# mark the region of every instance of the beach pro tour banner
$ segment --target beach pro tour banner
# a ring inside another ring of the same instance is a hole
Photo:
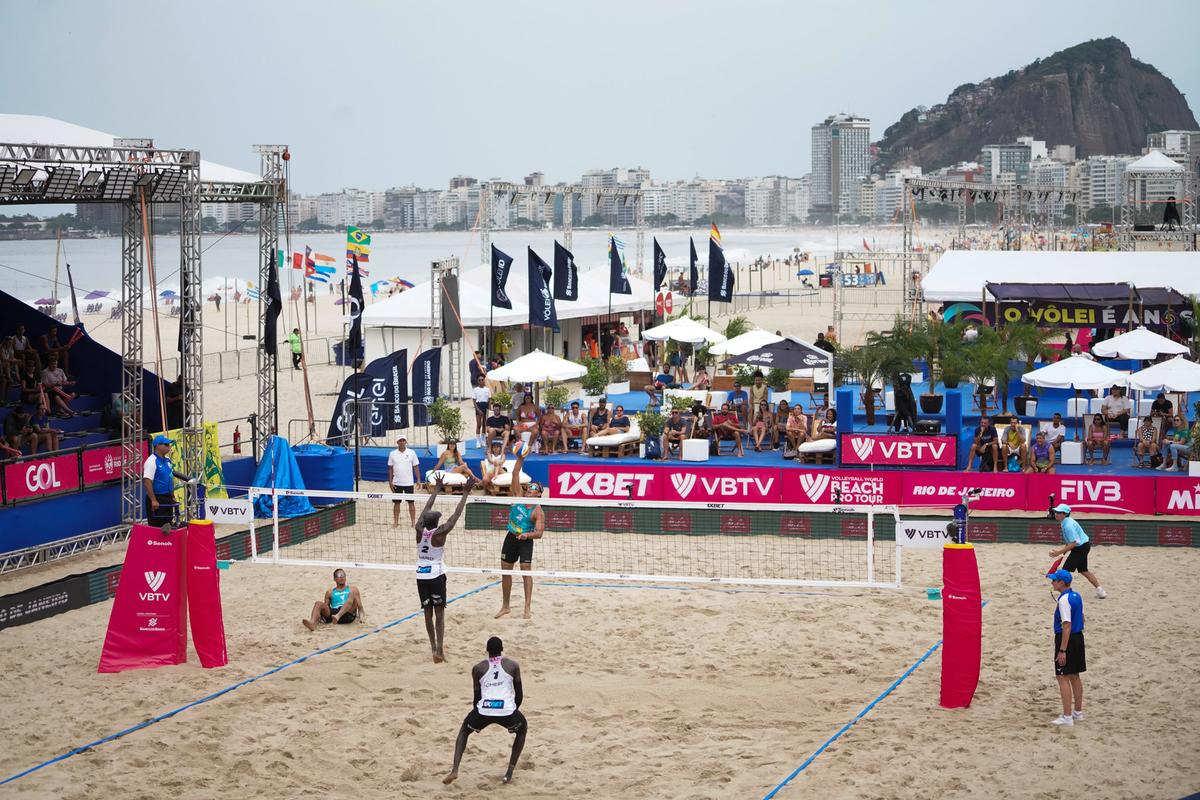
[[[862,434],[842,434],[840,446],[842,464],[857,465],[906,467],[944,467],[955,468],[957,464],[957,438],[949,435],[928,436]]]

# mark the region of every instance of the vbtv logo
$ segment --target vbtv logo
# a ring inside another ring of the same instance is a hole
[[[169,601],[170,597],[170,593],[159,592],[167,576],[165,572],[161,571],[145,571],[143,575],[150,592],[139,592],[138,597],[144,601]]]

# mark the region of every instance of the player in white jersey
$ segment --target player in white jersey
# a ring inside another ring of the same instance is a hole
[[[474,477],[467,477],[459,504],[446,522],[439,524],[441,513],[432,509],[435,499],[443,488],[443,481],[440,474],[436,479],[428,500],[416,523],[417,566],[416,571],[418,593],[424,613],[426,627],[432,650],[434,663],[441,663],[445,660],[443,651],[444,635],[444,610],[446,602],[446,581],[444,559],[444,549],[448,534],[456,525],[475,482]]]
[[[443,779],[443,784],[451,784],[458,776],[458,769],[470,734],[480,732],[489,725],[498,724],[515,735],[507,770],[503,779],[506,784],[511,781],[515,767],[523,748],[527,731],[526,719],[519,709],[523,699],[523,691],[519,665],[514,660],[502,656],[503,644],[499,637],[490,637],[486,645],[488,658],[478,663],[472,670],[473,692],[473,708],[464,720],[457,736],[451,772]]]

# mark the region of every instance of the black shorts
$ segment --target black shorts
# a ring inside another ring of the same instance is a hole
[[[1058,651],[1061,640],[1059,633],[1054,635],[1054,666],[1056,675],[1069,675],[1078,674],[1086,671],[1085,643],[1083,632],[1069,634],[1065,663],[1060,667],[1057,662]]]
[[[472,731],[477,733],[493,724],[500,725],[511,733],[516,734],[524,730],[527,725],[524,715],[518,710],[514,710],[512,714],[505,716],[488,716],[481,714],[477,708],[473,708],[464,720],[464,724]]]
[[[505,563],[511,564],[532,562],[534,541],[530,539],[521,540],[509,531],[505,537],[501,553],[501,560]]]
[[[446,606],[446,575],[443,574],[435,578],[417,580],[418,593],[422,608]]]
[[[356,613],[348,613],[339,618],[338,624],[349,624],[355,622],[357,618]],[[323,622],[328,623],[332,622],[333,618],[332,614],[330,615],[322,615],[321,619]],[[333,613],[337,613],[338,609],[333,609]]]
[[[393,493],[400,494],[407,494],[411,495],[414,494],[414,486],[411,485],[407,486],[400,486],[392,485],[391,488]],[[393,502],[396,503],[406,502],[405,500],[393,498]],[[416,500],[406,500],[410,503],[414,503]]]
[[[482,415],[486,417],[489,409],[489,401],[475,401],[476,413]]]
[[[1071,572],[1088,572],[1088,556],[1091,544],[1090,541],[1070,550],[1062,567],[1065,570]]]

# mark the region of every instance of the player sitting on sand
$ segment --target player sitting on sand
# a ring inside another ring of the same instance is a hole
[[[501,553],[501,568],[510,571],[519,561],[521,570],[532,570],[533,540],[542,538],[544,531],[544,514],[540,505],[516,503],[511,506],[506,533]],[[516,448],[517,456],[510,488],[514,497],[540,498],[543,489],[539,483],[533,482],[522,488],[520,477],[524,461],[529,449],[526,444]],[[510,599],[512,587],[512,576],[505,573],[502,577],[502,606],[495,618],[505,617],[510,611]],[[533,584],[532,577],[523,576],[524,598],[524,618],[531,619],[531,604]]]
[[[310,631],[315,630],[318,624],[348,624],[360,619],[365,621],[365,610],[358,587],[347,584],[345,571],[339,568],[333,574],[335,585],[325,593],[324,600],[314,604],[310,617],[301,621]]]
[[[518,759],[522,751],[527,731],[526,719],[519,709],[523,699],[523,691],[519,665],[514,660],[502,656],[503,644],[499,637],[490,637],[486,645],[488,658],[472,668],[473,694],[473,707],[462,723],[456,741],[451,772],[443,779],[443,784],[451,784],[458,776],[458,770],[469,735],[480,731],[492,724],[499,724],[511,733],[515,734],[507,770],[503,779],[505,783],[510,782]]]
[[[446,581],[444,560],[444,550],[447,536],[457,523],[475,482],[474,477],[468,477],[463,486],[463,492],[457,507],[446,522],[439,524],[441,513],[432,509],[436,497],[444,487],[442,476],[438,474],[428,500],[415,525],[417,550],[416,578],[419,598],[424,611],[425,623],[432,650],[434,663],[441,663],[445,660],[443,651],[444,633],[444,610],[446,602]]]

